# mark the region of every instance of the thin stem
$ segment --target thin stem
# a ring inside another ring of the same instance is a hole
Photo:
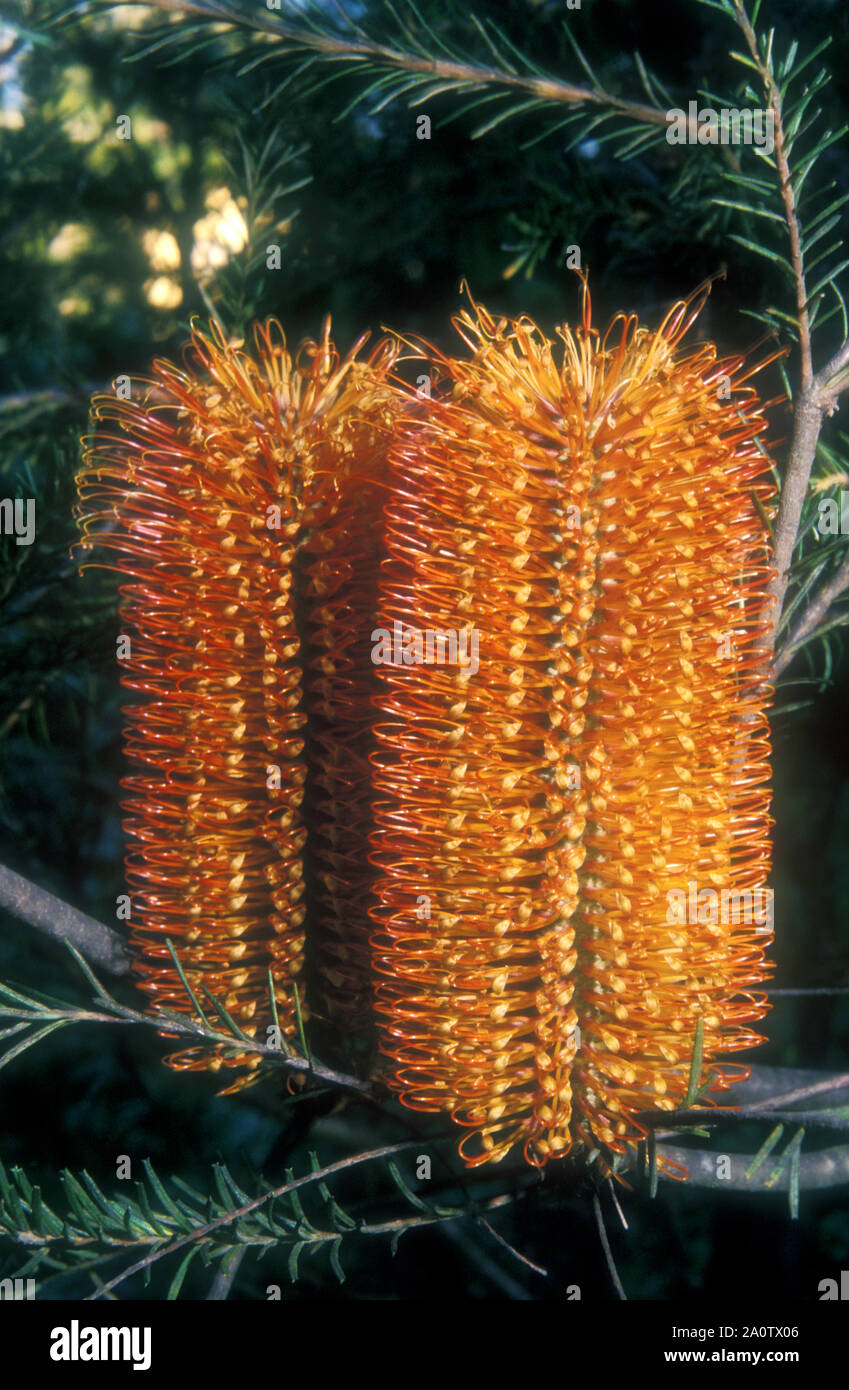
[[[811,335],[807,293],[800,231],[783,126],[781,99],[770,64],[763,63],[759,52],[756,35],[741,0],[734,0],[738,23],[745,37],[752,58],[760,75],[774,118],[774,142],[781,194],[789,236],[792,266],[794,274],[801,359],[801,382],[803,391],[809,388],[813,377]]]
[[[628,1223],[622,1210],[612,1178],[608,1178],[607,1183],[611,1199],[618,1215],[624,1230],[629,1230]]]
[[[788,1105],[802,1099],[807,1099],[814,1095],[822,1094],[849,1086],[849,1072],[826,1077],[792,1091],[754,1103],[750,1108],[759,1109],[781,1105]]]
[[[609,1242],[599,1199],[597,1192],[593,1192],[592,1202],[598,1230],[601,1243],[610,1276],[620,1300],[627,1301],[627,1295],[621,1282],[614,1260]]]
[[[798,649],[816,630],[837,598],[849,588],[849,550],[830,582],[823,587],[809,605],[776,656],[773,670],[776,677],[780,675],[792,661]]]
[[[207,1297],[207,1301],[225,1301],[228,1297],[231,1289],[247,1250],[245,1245],[232,1251],[221,1261]]]
[[[459,1224],[455,1218],[453,1223],[444,1222],[441,1234],[458,1248],[468,1263],[494,1284],[504,1296],[512,1301],[532,1301],[532,1296],[525,1286],[498,1265],[497,1261],[474,1238],[476,1233],[468,1231],[467,1225]]]
[[[503,1247],[507,1250],[522,1264],[541,1276],[548,1278],[550,1273],[543,1267],[533,1262],[515,1247],[488,1222],[484,1218],[480,1218],[480,1225]]]

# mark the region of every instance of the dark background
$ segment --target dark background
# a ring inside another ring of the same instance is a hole
[[[546,329],[577,316],[580,285],[564,264],[566,247],[578,243],[589,274],[596,323],[624,309],[656,324],[669,304],[725,265],[693,337],[712,336],[725,352],[753,347],[762,333],[740,310],[793,305],[787,285],[727,238],[734,214],[711,201],[720,183],[713,150],[688,159],[664,144],[623,164],[606,144],[568,151],[566,131],[522,150],[539,117],[518,118],[474,141],[475,116],[454,118],[462,102],[448,95],[425,104],[435,124],[431,141],[416,140],[416,109],[399,102],[374,118],[361,107],[336,120],[358,89],[351,77],[304,98],[295,86],[275,98],[270,73],[238,78],[226,43],[162,68],[155,56],[126,63],[146,13],[127,7],[42,31],[46,5],[0,3],[0,16],[40,34],[3,29],[0,167],[0,495],[36,497],[37,542],[29,548],[0,540],[0,861],[106,922],[122,890],[120,703],[115,659],[117,577],[97,570],[78,576],[72,563],[74,480],[90,394],[123,373],[144,373],[154,355],[177,356],[191,316],[208,310],[190,269],[191,250],[210,189],[244,193],[236,128],[255,159],[269,137],[303,151],[281,174],[283,183],[312,178],[272,210],[284,265],[275,273],[236,257],[207,294],[233,324],[274,312],[294,344],[332,313],[335,340],[344,350],[365,327],[422,333],[449,347],[462,277],[492,310],[531,314]],[[90,1027],[57,1034],[0,1074],[0,1159],[21,1164],[55,1196],[60,1168],[85,1168],[111,1190],[119,1153],[206,1186],[216,1157],[277,1179],[316,1146],[323,1161],[406,1134],[405,1124],[351,1108],[331,1113],[332,1097],[287,1107],[271,1082],[235,1098],[216,1100],[211,1080],[174,1076],[158,1061],[165,1047],[151,1032]],[[847,662],[838,643],[787,673],[826,680],[779,688],[774,716],[776,987],[849,986]],[[849,1261],[846,1191],[803,1192],[799,1220],[791,1223],[785,1196],[733,1196],[662,1184],[656,1201],[624,1193],[629,1233],[608,1222],[623,1284],[633,1298],[816,1296],[816,1285]],[[576,1282],[587,1299],[613,1296],[585,1188],[550,1172],[539,1190],[499,1217],[498,1229],[553,1275],[548,1281],[519,1265],[488,1236],[476,1245],[452,1229],[406,1236],[393,1261],[386,1241],[348,1239],[341,1287],[321,1257],[303,1267],[292,1297],[559,1297]],[[584,80],[563,29],[566,22],[609,90],[644,101],[631,55],[635,48],[683,106],[701,87],[733,94],[741,77],[727,52],[740,43],[728,20],[690,0],[585,0],[580,13],[544,0],[484,0],[476,6],[553,75]],[[756,1063],[843,1070],[849,1042],[849,995],[777,998]],[[798,37],[804,53],[831,33],[826,118],[836,128],[849,110],[849,12],[841,3],[765,3],[781,44]],[[61,950],[0,914],[0,977],[85,999]],[[285,1258],[244,1263],[233,1296],[263,1297],[267,1282],[287,1283]],[[426,0],[421,12],[479,55],[464,5]],[[355,1208],[399,1212],[377,1180],[361,1178],[345,1188]],[[144,231],[173,234],[182,264],[165,273],[151,267]],[[764,1128],[714,1139],[717,1150],[758,1148]],[[845,187],[849,162],[844,142],[829,155],[822,172]],[[791,432],[786,405],[773,410],[776,458]],[[115,141],[115,116],[133,115],[134,140]],[[212,1274],[190,1274],[184,1293],[202,1297]],[[0,1245],[0,1278],[20,1263]],[[765,395],[782,390],[773,368],[761,384]],[[55,1284],[56,1297],[80,1292],[71,1279]],[[840,458],[841,440],[836,420],[827,438]],[[380,30],[382,5],[363,7]],[[812,1133],[806,1151],[830,1140]],[[163,1296],[159,1274],[147,1296]]]

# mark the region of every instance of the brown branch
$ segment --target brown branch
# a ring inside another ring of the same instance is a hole
[[[831,415],[836,408],[839,395],[849,384],[849,376],[841,382],[840,374],[849,362],[849,339],[827,365],[808,382],[794,403],[794,431],[789,458],[781,489],[781,498],[775,531],[774,566],[777,574],[768,587],[773,601],[772,645],[776,641],[779,623],[789,581],[789,573],[824,417]],[[782,648],[774,668],[775,676],[785,669],[799,644],[809,633],[807,622],[809,612],[815,614],[810,630],[822,619],[830,606],[849,584],[849,576],[844,576],[844,564],[821,594],[827,596],[822,604],[818,595],[806,610],[789,643]],[[798,635],[804,623],[805,631]]]
[[[821,401],[826,414],[831,415],[836,408],[838,398],[842,391],[849,383],[849,378],[845,381],[841,380],[842,374],[849,366],[849,339],[846,339],[820,373],[821,383],[819,392]]]
[[[773,562],[776,573],[767,590],[773,600],[772,619],[772,643],[774,647],[789,580],[789,571],[795,547],[822,424],[823,411],[815,404],[810,387],[801,393],[794,404],[794,427],[790,454],[781,487],[779,511],[776,523]]]
[[[90,961],[114,975],[123,975],[129,972],[130,964],[124,941],[113,929],[81,912],[23,877],[0,865],[0,906],[22,921],[56,940],[69,941]]]
[[[752,58],[761,77],[774,118],[774,142],[781,194],[789,236],[791,257],[795,283],[801,359],[801,383],[803,392],[810,386],[813,375],[810,325],[800,230],[786,149],[781,100],[771,67],[762,61],[758,48],[756,35],[741,0],[734,0],[739,25],[745,37]]]

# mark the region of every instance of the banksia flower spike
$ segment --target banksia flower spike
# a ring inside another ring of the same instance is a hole
[[[760,1041],[752,1026],[765,1012],[769,805],[768,664],[762,641],[767,624],[769,462],[757,444],[765,423],[743,359],[720,362],[713,346],[681,347],[699,307],[677,304],[655,333],[620,315],[602,338],[592,326],[586,290],[582,325],[554,345],[530,321],[498,322],[476,305],[456,321],[470,356],[433,356],[454,386],[450,395],[399,422],[391,454],[386,557],[380,576],[378,625],[388,644],[381,665],[372,858],[377,871],[373,938],[377,1015],[390,1083],[408,1107],[449,1113],[466,1132],[459,1149],[470,1165],[502,1158],[518,1144],[534,1165],[579,1145],[612,1159],[644,1136],[640,1111],[676,1108],[685,1097],[697,1030],[703,1032],[704,1082],[726,1088],[736,1073],[722,1058]]]
[[[305,704],[310,716],[305,732],[308,770],[306,813],[309,830],[308,863],[312,892],[309,942],[317,1012],[350,1035],[374,1037],[369,905],[375,872],[367,859],[372,818],[371,753],[373,749],[374,700],[379,688],[368,639],[374,625],[382,544],[381,512],[385,496],[385,457],[392,430],[389,425],[367,468],[351,468],[343,481],[337,507],[305,544],[301,558],[303,580]],[[399,408],[403,399],[399,392],[395,405]]]
[[[227,341],[217,325],[193,334],[186,371],[159,360],[150,382],[137,382],[128,398],[98,397],[78,486],[83,548],[106,547],[127,582],[121,588],[126,651],[121,681],[140,697],[126,709],[126,752],[134,770],[122,781],[135,967],[143,988],[158,1005],[180,1011],[190,1006],[165,941],[170,937],[192,988],[203,1005],[205,986],[247,1036],[268,1042],[263,1030],[271,1024],[269,974],[273,982],[281,1032],[295,1034],[305,948],[303,858],[306,835],[302,812],[305,772],[300,641],[296,623],[296,550],[313,527],[332,515],[346,470],[363,465],[378,446],[389,391],[385,384],[395,349],[384,341],[365,362],[356,360],[357,348],[341,363],[329,338],[329,320],[319,343],[305,343],[294,362],[278,324],[272,320],[255,331],[256,356]],[[256,1068],[258,1055],[201,1045],[169,1058],[175,1068],[243,1067]]]

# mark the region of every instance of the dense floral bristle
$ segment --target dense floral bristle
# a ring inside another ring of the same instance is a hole
[[[369,908],[375,872],[368,860],[369,834],[373,824],[370,755],[373,749],[374,698],[379,690],[368,638],[374,626],[382,541],[381,514],[385,493],[381,482],[390,435],[388,430],[369,466],[349,473],[333,516],[315,530],[302,551],[304,615],[304,667],[308,779],[306,818],[309,831],[308,857],[312,890],[309,943],[317,1011],[349,1033],[373,1033]]]
[[[291,1037],[298,1026],[294,997],[304,958],[303,801],[305,775],[301,664],[293,588],[296,550],[312,526],[332,515],[346,470],[373,450],[394,349],[383,342],[368,361],[338,360],[326,324],[320,343],[305,343],[294,363],[278,324],[272,321],[256,330],[256,358],[227,342],[218,328],[194,333],[186,371],[157,361],[152,382],[136,383],[129,398],[99,397],[94,403],[94,427],[78,482],[83,548],[107,547],[128,582],[121,587],[124,633],[131,639],[121,681],[141,697],[126,709],[126,752],[135,770],[122,781],[136,970],[154,1002],[177,1011],[191,1008],[165,943],[170,937],[194,991],[210,990],[246,1034],[263,1041],[271,1019],[268,975],[273,979],[281,1032]],[[168,1059],[176,1068],[256,1067],[258,1055],[197,1046]]]
[[[696,311],[678,304],[655,334],[621,316],[602,339],[591,327],[588,294],[581,328],[561,330],[559,350],[526,320],[498,323],[478,307],[457,321],[472,354],[459,360],[432,353],[453,383],[453,395],[400,422],[393,448],[378,622],[409,648],[381,667],[373,861],[378,869],[373,944],[382,1051],[391,1059],[390,1082],[409,1107],[449,1111],[469,1131],[460,1148],[470,1164],[501,1158],[519,1142],[534,1164],[567,1151],[575,1140],[613,1155],[643,1135],[638,1112],[681,1104],[700,1022],[707,1085],[721,1088],[733,1073],[715,1059],[759,1041],[750,1025],[765,1012],[766,879],[769,855],[766,619],[768,462],[756,443],[765,423],[742,360],[719,362],[710,345],[684,352],[679,344]],[[479,669],[415,656],[415,633],[455,633],[459,651],[476,652]]]

